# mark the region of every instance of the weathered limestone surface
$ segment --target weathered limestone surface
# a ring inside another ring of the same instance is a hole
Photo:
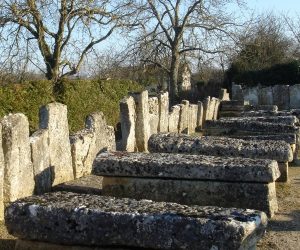
[[[19,113],[17,114],[10,114],[6,116],[1,120],[2,128],[2,141],[4,157],[4,202],[7,203],[33,194],[35,185],[33,172],[33,168],[31,160],[30,144],[29,139],[29,125],[27,117],[24,115]]]
[[[287,110],[291,107],[289,107],[290,102],[289,93],[289,86],[287,85],[276,85],[272,87],[273,95],[273,104],[277,105],[280,111],[281,110]]]
[[[248,101],[244,101],[232,100],[230,101],[222,101],[221,106],[221,110],[224,111],[244,111],[246,105],[249,105],[249,103]]]
[[[135,120],[136,122],[135,105],[134,98],[130,96],[131,97],[126,97],[121,100],[120,103],[120,116],[122,135],[122,150],[130,152],[134,152],[136,147],[135,130]]]
[[[284,141],[289,144],[296,144],[296,141],[297,139],[295,134],[275,134],[273,135],[229,135],[229,137],[234,138],[246,140],[271,140],[280,141]]]
[[[263,117],[265,116],[257,117],[249,117],[243,116],[245,117],[224,117],[219,119],[222,121],[239,121],[243,122],[252,121],[266,122],[271,123],[279,123],[287,125],[294,125],[297,123],[299,123],[299,119],[295,116],[275,116]]]
[[[222,101],[229,101],[230,100],[229,93],[228,94],[227,89],[221,88],[219,96],[219,99]]]
[[[248,209],[191,206],[162,202],[154,202],[147,200],[120,199],[94,195],[59,192],[57,193],[49,193],[42,196],[34,196],[12,203],[6,210],[5,218],[8,231],[15,236],[24,239],[41,241],[59,244],[90,246],[116,246],[139,247],[161,249],[221,249],[248,249],[255,246],[266,228],[267,220],[265,213]]]
[[[204,114],[203,108],[203,104],[200,100],[198,103],[198,107],[197,120],[197,129],[202,129],[203,123],[203,112]],[[172,132],[174,131],[170,131],[168,132]]]
[[[171,111],[169,115],[169,123],[168,121],[169,127],[169,132],[179,132],[178,128],[179,124],[180,112],[180,106],[178,105],[174,105],[176,106],[171,107]]]
[[[259,90],[259,104],[262,105],[273,105],[273,94],[272,87],[265,87],[260,89]]]
[[[243,90],[244,96],[244,100],[249,101],[250,105],[254,105],[255,106],[259,104],[259,92],[257,87],[254,87],[250,88],[246,88]]]
[[[188,134],[189,133],[188,129],[189,115],[189,101],[185,100],[184,99],[180,105],[179,104],[180,108],[179,127],[179,131],[180,133],[184,133]]]
[[[237,100],[242,101],[244,100],[244,96],[242,87],[241,85],[237,85],[233,83],[232,86],[232,100]]]
[[[33,169],[35,184],[35,193],[40,194],[51,191],[52,183],[52,179],[50,161],[49,150],[48,139],[49,141],[48,130],[38,130],[30,137],[31,157],[33,165]]]
[[[216,130],[216,132],[223,130],[228,134],[233,133],[237,131],[245,131],[250,132],[270,134],[283,133],[294,133],[298,134],[300,131],[299,127],[297,127],[293,125],[287,125],[280,123],[273,123],[257,121],[253,121],[227,120],[215,120],[211,121],[206,121],[205,126],[206,131],[208,134],[213,132],[213,130]]]
[[[245,108],[246,113],[248,111],[264,111],[277,112],[278,110],[278,106],[276,105],[260,105],[254,106],[250,105],[246,105]]]
[[[169,93],[167,92],[163,92],[165,93],[161,93],[158,95],[159,109],[159,121],[158,132],[167,132],[168,130],[169,109]]]
[[[297,85],[293,85],[289,87],[290,104],[290,108],[293,109],[299,109],[300,107],[300,84],[295,84]]]
[[[203,123],[207,120],[209,119],[210,115],[210,107],[211,99],[209,95],[208,97],[204,99],[203,104]]]
[[[244,157],[258,159],[270,159],[282,162],[293,161],[293,153],[290,145],[282,141],[246,141],[246,140],[223,137],[204,136],[200,137],[168,133],[170,134],[162,134],[152,135],[149,141],[149,152],[174,153],[183,153],[231,157]]]
[[[191,104],[189,106],[189,116],[188,129],[190,133],[194,133],[196,129],[197,125],[198,106],[199,105]]]
[[[104,149],[111,150],[116,150],[116,144],[115,131],[113,126],[106,126],[105,135],[107,136],[106,141],[107,144],[105,145]],[[101,150],[103,150],[102,148]]]
[[[54,185],[68,181],[74,179],[72,163],[71,148],[69,137],[69,131],[67,115],[67,106],[59,103],[51,103],[47,105],[40,108],[40,129],[47,129],[49,134],[49,144],[50,160],[52,175],[52,184]]]
[[[213,120],[219,119],[218,118],[218,117],[220,106],[221,103],[219,99],[215,98],[215,105],[214,109]]]
[[[260,110],[256,110],[258,111],[247,111],[241,112],[240,116],[251,117],[262,117],[262,116],[264,117],[269,116],[267,117],[272,116],[278,116],[278,112],[276,111]],[[289,115],[291,114],[287,114],[285,115]]]
[[[159,120],[159,105],[158,98],[156,97],[149,97],[148,101],[149,103],[149,117],[150,131],[150,135],[155,134],[158,132]]]
[[[181,179],[225,181],[240,182],[258,182],[267,183],[275,181],[280,175],[277,162],[272,160],[243,158],[217,157],[202,155],[189,155],[158,153],[154,153],[150,154],[142,153],[112,152],[105,152],[97,156],[93,165],[93,174],[101,176],[124,176],[150,178],[164,178]]]
[[[103,177],[102,190],[103,195],[107,195],[117,197],[125,197],[139,199],[150,199],[156,201],[161,201],[174,202],[187,205],[207,205],[227,207],[234,207],[255,209],[266,212],[271,218],[277,210],[278,212],[278,207],[275,187],[275,183],[257,183],[213,181],[201,181],[197,180],[189,181],[188,180],[160,179],[138,178],[121,177]]]
[[[136,108],[136,118],[135,131],[136,145],[137,151],[142,152],[147,151],[147,142],[149,138],[150,134],[149,117],[148,91],[146,90],[140,93],[133,93],[132,96],[134,97]]]
[[[0,148],[0,220],[1,222],[4,218],[4,194],[3,190],[4,184],[4,170],[5,166],[3,150],[2,146]],[[2,145],[2,144],[2,126],[0,122],[0,145]]]
[[[72,158],[74,174],[75,178],[79,178],[86,175],[90,173],[91,168],[87,166],[86,162],[86,158],[89,153],[89,151],[91,144],[93,140],[93,132],[87,129],[83,130],[78,132],[70,137],[71,146]]]
[[[206,113],[206,120],[213,120],[214,118],[214,113],[217,101],[217,98],[212,97],[211,99],[210,97],[210,99]]]

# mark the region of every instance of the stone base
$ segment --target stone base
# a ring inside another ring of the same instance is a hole
[[[275,186],[274,182],[269,184],[259,183],[240,183],[228,182],[206,181],[198,181],[161,179],[137,178],[115,177],[104,177],[102,185],[102,194],[117,197],[125,197],[139,199],[148,199],[156,201],[161,201],[174,202],[187,205],[214,206],[228,207],[247,208],[260,210],[266,212],[271,218],[278,209],[278,207]]]
[[[289,166],[288,162],[281,163],[283,162],[278,162],[278,166],[281,174],[279,178],[275,181],[278,182],[288,182],[288,166]]]

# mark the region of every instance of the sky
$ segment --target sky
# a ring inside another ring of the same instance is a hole
[[[282,13],[289,14],[293,16],[300,15],[300,0],[247,0],[246,2],[250,8],[258,11],[262,13],[265,12],[272,11],[276,14],[280,14]]]

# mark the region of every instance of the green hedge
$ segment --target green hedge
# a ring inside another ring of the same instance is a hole
[[[35,131],[38,127],[38,114],[40,106],[41,106],[53,101],[58,101],[67,105],[68,107],[68,114],[69,124],[71,132],[77,131],[83,128],[84,126],[85,117],[89,114],[96,111],[102,111],[104,114],[109,124],[115,126],[119,119],[119,100],[125,96],[126,96],[129,91],[138,91],[142,90],[142,86],[134,82],[127,80],[64,80],[61,84],[63,91],[59,97],[53,95],[53,86],[50,81],[42,80],[20,84],[11,84],[6,86],[0,87],[0,113],[1,117],[9,113],[23,112],[29,119],[31,132]]]

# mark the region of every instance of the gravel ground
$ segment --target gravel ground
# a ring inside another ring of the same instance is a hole
[[[279,206],[279,211],[269,223],[266,234],[258,244],[257,250],[299,250],[300,248],[300,167],[290,167],[289,170],[290,182],[286,184],[277,183],[277,194]],[[0,223],[0,250],[14,250],[15,239],[13,236],[9,235],[5,227],[4,223]]]

